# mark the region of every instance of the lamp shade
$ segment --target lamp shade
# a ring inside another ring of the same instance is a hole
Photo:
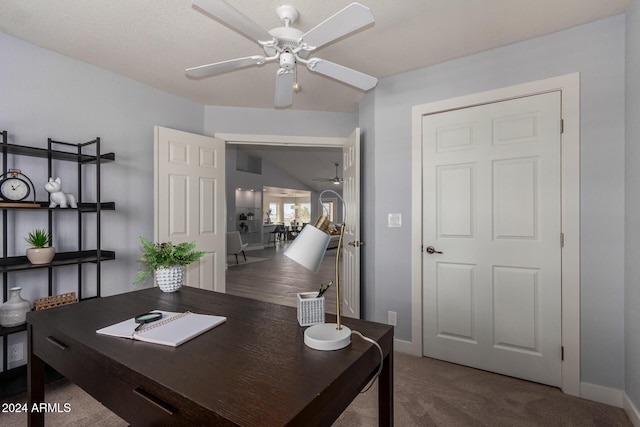
[[[284,255],[288,257],[309,270],[317,272],[319,268],[330,240],[329,234],[309,224],[306,225],[284,253]]]

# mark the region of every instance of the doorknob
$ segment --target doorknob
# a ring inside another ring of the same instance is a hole
[[[361,246],[364,245],[364,242],[355,240],[357,241],[352,241],[348,243],[348,245],[356,247],[356,248]]]
[[[426,249],[426,252],[430,254],[435,254],[433,253],[441,254],[444,252],[438,251],[432,246],[428,246]]]

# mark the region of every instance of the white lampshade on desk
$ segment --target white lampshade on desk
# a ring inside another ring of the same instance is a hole
[[[284,255],[311,271],[317,272],[321,263],[330,240],[329,234],[316,227],[317,226],[306,225],[284,253]]]
[[[330,222],[327,217],[321,216],[314,226],[306,225],[301,232],[283,254],[309,270],[317,272],[319,268],[331,237],[328,232]],[[336,313],[337,323],[326,324],[324,323],[311,326],[305,330],[304,337],[305,345],[316,350],[336,350],[341,349],[349,345],[351,341],[351,330],[347,327],[341,326],[340,306],[341,300],[340,295],[339,264],[344,228],[343,223],[340,230],[340,237],[337,249],[335,274],[336,292]],[[342,201],[342,197],[331,190],[325,190],[320,196],[320,202],[324,192],[330,192],[336,194]]]

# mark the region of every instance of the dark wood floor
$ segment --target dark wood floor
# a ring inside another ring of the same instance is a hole
[[[228,294],[295,307],[297,303],[297,293],[318,291],[321,283],[325,284],[334,279],[336,249],[328,249],[318,273],[311,272],[283,255],[290,242],[279,242],[274,246],[263,249],[247,251],[247,256],[252,257],[268,258],[267,261],[258,262],[242,265],[242,256],[240,256],[240,264],[227,269],[226,274],[226,290]],[[325,293],[325,302],[326,312],[335,314],[335,290],[333,289]]]

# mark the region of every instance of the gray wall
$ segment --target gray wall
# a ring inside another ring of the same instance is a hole
[[[632,2],[627,13],[626,56],[626,173],[626,209],[625,232],[626,236],[625,273],[626,286],[625,291],[625,353],[626,365],[625,380],[626,392],[636,408],[640,408],[640,309],[640,251],[640,195],[638,191],[638,185],[640,178],[640,122],[640,83],[639,77],[640,73],[640,3]]]
[[[358,126],[358,114],[311,111],[287,110],[208,106],[205,109],[204,129],[206,135],[212,136],[216,133],[232,133],[274,135],[324,137],[337,137],[344,138],[350,135],[354,128]]]
[[[397,338],[411,341],[411,285],[410,281],[411,195],[411,106],[576,72],[581,72],[581,373],[582,381],[619,389],[624,389],[624,111],[625,17],[621,15],[572,29],[381,80],[376,88],[374,101],[365,97],[362,105],[368,116],[360,121],[367,138],[368,161],[373,158],[374,178],[373,205],[373,239],[376,251],[366,259],[367,286],[373,286],[375,298],[366,300],[367,319],[386,322],[388,310],[398,311]],[[386,215],[391,212],[403,213],[403,228],[386,228]],[[369,118],[372,101],[375,109],[373,121]]]
[[[134,290],[131,283],[138,268],[136,260],[140,253],[139,236],[153,237],[153,126],[160,125],[197,133],[203,133],[204,107],[93,66],[63,56],[0,33],[0,54],[4,59],[0,63],[0,128],[9,131],[9,141],[13,143],[46,148],[47,138],[77,143],[101,137],[103,151],[116,152],[116,162],[103,165],[102,200],[116,202],[116,211],[103,212],[102,248],[116,251],[117,259],[103,264],[103,296]],[[10,252],[23,256],[26,245],[22,237],[33,227],[46,227],[46,214],[42,212],[27,212],[15,215],[16,228],[12,230]],[[32,301],[47,294],[46,270],[12,274],[8,285],[23,287],[22,296]],[[48,199],[42,187],[46,180],[46,160],[17,157],[9,158],[9,167],[18,167],[33,180],[41,200]],[[75,226],[74,213],[56,215],[56,244],[60,251],[75,250]],[[56,163],[55,174],[62,177],[64,191],[75,192],[75,164]],[[56,269],[58,286],[53,290],[57,293],[74,291],[75,269]],[[93,293],[95,280],[87,274],[87,294]],[[93,221],[93,215],[84,215],[88,225]]]

